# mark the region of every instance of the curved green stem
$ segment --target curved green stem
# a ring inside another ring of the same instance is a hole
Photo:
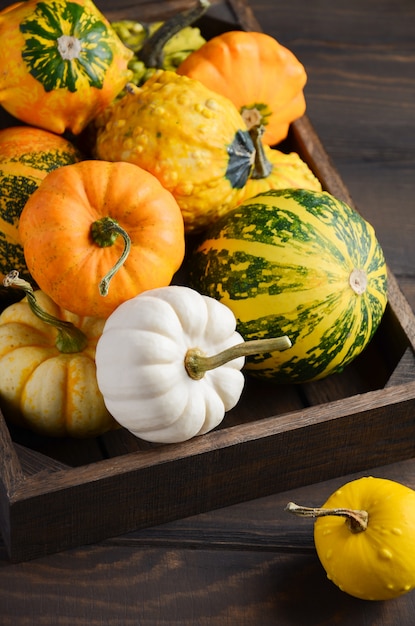
[[[137,57],[148,68],[163,69],[163,49],[166,43],[176,34],[181,30],[190,25],[202,16],[210,6],[209,0],[199,0],[198,4],[194,7],[186,11],[176,14],[170,19],[165,21],[162,26],[153,33],[138,52]]]
[[[84,333],[71,322],[62,320],[51,315],[42,309],[37,302],[33,289],[30,283],[20,278],[17,270],[13,270],[7,274],[3,280],[4,287],[15,287],[24,291],[31,310],[39,319],[45,323],[53,326],[58,332],[55,344],[58,350],[63,353],[73,353],[80,352],[87,346],[87,338]]]
[[[265,129],[263,124],[253,126],[248,130],[255,147],[255,157],[254,166],[250,178],[255,179],[261,179],[269,176],[273,168],[273,166],[266,156],[262,140]]]
[[[281,351],[287,349],[292,345],[290,339],[286,336],[276,338],[262,339],[243,342],[226,349],[215,355],[211,356],[206,356],[199,348],[192,348],[187,351],[184,362],[186,370],[189,376],[195,380],[201,379],[207,371],[217,368],[234,359],[251,355],[275,351]]]
[[[119,236],[122,236],[124,243],[124,248],[121,255],[115,264],[101,280],[99,286],[99,291],[102,296],[106,296],[108,293],[110,281],[124,263],[129,254],[131,247],[131,240],[128,234],[113,218],[108,217],[104,217],[92,223],[91,228],[91,235],[94,242],[100,247],[108,247],[113,245]]]
[[[352,533],[357,533],[365,531],[368,525],[368,515],[367,511],[344,508],[334,508],[332,509],[320,507],[306,507],[297,505],[293,502],[289,502],[285,508],[287,511],[299,516],[317,518],[327,516],[338,516],[345,517],[347,526]]]

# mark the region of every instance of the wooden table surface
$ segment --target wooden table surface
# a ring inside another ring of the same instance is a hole
[[[313,505],[321,504],[336,487],[352,478],[348,476],[238,505],[24,563],[10,564],[4,548],[0,546],[0,625],[5,626],[47,625],[56,626],[98,625],[125,626],[180,625],[199,626],[337,625],[412,626],[415,612],[415,591],[387,603],[360,601],[343,593],[327,580],[314,551],[311,522],[294,518],[282,510],[290,499]],[[388,262],[411,306],[415,309],[415,5],[413,0],[323,0],[305,1],[251,0],[250,4],[262,28],[293,50],[302,61],[308,73],[306,92],[308,115],[360,211],[374,225]],[[415,488],[415,460],[373,469],[372,474],[397,480]],[[102,0],[96,4],[102,9],[132,7],[135,2]]]

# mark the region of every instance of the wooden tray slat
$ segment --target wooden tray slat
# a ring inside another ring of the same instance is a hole
[[[414,380],[415,378],[415,356],[413,352],[410,348],[407,348],[397,366],[393,372],[386,385],[387,388],[394,385],[405,384]]]
[[[415,398],[415,381],[408,384],[370,392],[363,399],[357,396],[280,416],[210,433],[194,441],[125,455],[86,466],[50,473],[46,480],[42,473],[28,477],[12,494],[10,505],[12,560],[21,560],[139,529],[277,492],[386,464],[392,457],[396,461],[413,457],[415,453],[414,424]]]

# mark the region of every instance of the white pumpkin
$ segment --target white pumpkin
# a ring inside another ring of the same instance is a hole
[[[188,287],[175,285],[147,291],[121,304],[108,318],[96,349],[97,382],[107,408],[116,421],[138,437],[151,442],[164,443],[180,442],[205,433],[219,425],[226,413],[237,404],[244,386],[244,376],[241,370],[244,364],[244,354],[260,351],[258,342],[246,343],[235,329],[236,323],[234,315],[227,306]],[[286,336],[263,344],[268,350],[288,348],[291,344]]]

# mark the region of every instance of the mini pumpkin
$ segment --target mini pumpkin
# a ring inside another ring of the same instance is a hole
[[[289,335],[294,345],[288,352],[254,356],[245,366],[252,375],[285,384],[306,382],[342,372],[368,345],[380,323],[387,303],[387,268],[384,255],[373,228],[355,209],[328,193],[303,189],[274,189],[247,199],[206,231],[189,256],[189,284],[203,293],[219,300],[231,308],[237,319],[237,329],[245,340],[270,336]]]
[[[82,159],[82,155],[73,143],[63,137],[41,129],[27,126],[14,126],[0,130],[0,281],[12,267],[19,271],[22,278],[31,279],[25,263],[23,250],[18,233],[18,225],[21,212],[29,197],[49,172],[61,166],[74,163]]]
[[[0,12],[0,38],[3,44],[0,48],[0,104],[10,113],[23,122],[61,134],[66,130],[78,135],[100,110],[104,109],[121,90],[132,75],[127,65],[133,53],[120,40],[108,21],[90,0],[56,0],[45,2],[37,0],[28,0],[13,4]]]
[[[259,124],[265,125],[264,144],[275,145],[287,137],[290,123],[304,115],[306,104],[303,90],[307,80],[307,75],[303,65],[291,51],[269,35],[261,32],[228,31],[211,39],[198,49],[190,54],[178,67],[177,72],[201,81],[206,87],[227,97],[235,104],[249,127]]]
[[[231,311],[224,305],[185,286],[172,285],[147,291],[121,304],[108,318],[96,349],[97,380],[107,407],[117,422],[142,439],[158,443],[180,442],[208,432],[220,424],[227,411],[234,407],[239,400],[244,384],[244,377],[241,371],[245,355],[264,350],[283,350],[292,345],[287,336],[247,344],[235,330],[236,320]]]
[[[179,206],[170,192],[151,174],[135,165],[124,162],[114,163],[90,160],[62,167],[48,174],[26,204],[20,217],[19,232],[28,269],[39,287],[62,307],[81,316],[106,317],[122,302],[147,289],[168,285],[182,263],[185,248],[183,220]]]
[[[13,271],[4,278],[5,286],[23,289],[27,295],[24,299],[8,306],[0,315],[0,404],[6,418],[11,422],[47,436],[60,437],[69,436],[81,438],[96,436],[118,426],[107,410],[97,385],[95,366],[95,347],[104,325],[103,319],[76,316],[58,306],[41,290],[33,291],[29,283],[19,278],[18,272]]]
[[[255,153],[255,148],[241,116],[231,101],[207,88],[198,81],[169,71],[158,70],[141,88],[134,88],[96,120],[97,135],[94,154],[100,159],[131,162],[151,172],[174,196],[182,211],[186,232],[191,233],[200,231],[233,208],[243,194],[243,189],[251,171]]]
[[[298,515],[315,518],[314,539],[317,553],[329,579],[343,591],[360,599],[379,601],[395,598],[406,593],[415,587],[415,491],[395,481],[369,476],[349,482],[333,493],[322,507],[303,507],[290,502],[287,506],[287,510]]]

